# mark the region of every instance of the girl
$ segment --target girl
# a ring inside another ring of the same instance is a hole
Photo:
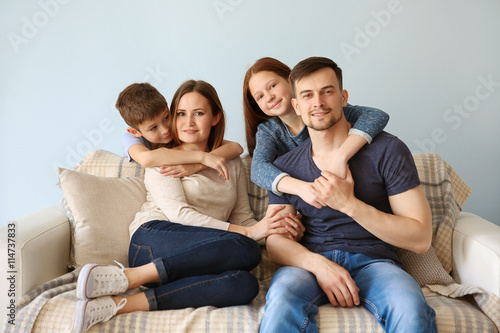
[[[97,323],[106,321],[117,314],[135,311],[160,310],[207,306],[222,307],[249,303],[257,295],[259,287],[256,279],[250,272],[260,261],[260,247],[257,242],[272,234],[288,232],[287,222],[293,226],[296,238],[302,237],[303,228],[296,216],[281,217],[278,213],[283,207],[279,207],[258,222],[254,220],[249,204],[245,176],[240,158],[235,158],[226,163],[231,178],[224,180],[215,169],[205,169],[196,174],[182,178],[166,177],[160,174],[159,168],[147,168],[145,175],[145,184],[148,191],[147,201],[130,226],[129,268],[89,264],[83,267],[78,280],[77,294],[82,300],[78,302],[74,325],[74,332],[82,332]],[[194,152],[207,152],[218,148],[223,140],[225,123],[223,110],[215,89],[207,82],[190,80],[184,83],[174,95],[172,104],[173,118],[173,137],[178,146],[172,149]],[[142,285],[147,285],[151,289],[129,296],[115,296]]]
[[[286,193],[297,195],[310,204],[318,208],[325,206],[310,190],[310,184],[293,178],[272,165],[274,160],[299,145],[309,137],[308,132],[301,119],[295,112],[291,103],[293,92],[288,78],[291,71],[288,66],[273,58],[267,57],[258,60],[246,73],[244,80],[243,91],[244,110],[248,151],[252,157],[251,180],[257,185],[277,194]],[[379,109],[348,105],[344,109],[344,113],[348,121],[354,124],[347,139],[342,146],[337,155],[331,162],[329,171],[345,179],[347,162],[354,154],[383,130],[389,119],[389,115]]]

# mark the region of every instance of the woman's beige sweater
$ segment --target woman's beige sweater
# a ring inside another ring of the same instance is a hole
[[[207,168],[194,175],[178,178],[163,175],[159,173],[159,167],[147,168],[145,172],[145,184],[147,191],[147,199],[129,227],[130,237],[144,223],[154,220],[163,220],[188,225],[206,227],[227,230],[230,223],[247,226],[257,223],[250,208],[247,191],[246,179],[241,160],[239,157],[226,162],[229,175],[229,181],[223,179],[215,169]]]

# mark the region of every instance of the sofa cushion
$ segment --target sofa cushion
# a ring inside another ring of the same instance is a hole
[[[144,177],[144,168],[136,162],[129,162],[127,158],[115,154],[105,150],[94,150],[86,156],[75,166],[74,171],[77,171],[96,176],[120,178],[125,177]],[[77,265],[75,261],[75,227],[75,220],[71,209],[63,192],[60,204],[61,209],[67,217],[70,222],[71,230],[71,245],[68,266],[70,268],[75,268]]]
[[[266,290],[261,289],[258,295],[250,304],[238,306],[219,308],[209,306],[198,308],[189,308],[178,310],[152,311],[143,311],[124,314],[113,317],[110,321],[93,326],[88,332],[179,332],[202,333],[211,332],[234,333],[257,333],[264,313]],[[79,271],[73,271],[30,292],[24,299],[25,307],[18,313],[16,325],[28,332],[70,332],[75,312],[75,306],[78,300],[74,291]],[[424,288],[423,292],[428,303],[436,312],[436,321],[439,332],[497,332],[494,323],[475,306],[463,299],[447,298]],[[348,308],[334,307],[328,304],[320,306],[316,317],[320,332],[385,332],[371,313],[363,307]],[[41,310],[41,302],[46,303]]]
[[[72,217],[73,233],[74,267],[80,267],[88,263],[112,264],[115,259],[125,265],[129,264],[127,260],[129,240],[128,227],[146,199],[146,191],[142,177],[123,178],[101,177],[67,169],[59,168],[60,185]]]

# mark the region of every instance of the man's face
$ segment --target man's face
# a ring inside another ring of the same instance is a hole
[[[306,126],[317,131],[325,130],[330,128],[338,122],[343,116],[343,107],[347,105],[347,93],[344,89],[341,92],[335,72],[330,68],[323,68],[304,77],[299,81],[295,83],[295,88],[296,98],[291,100],[296,112],[302,119]]]

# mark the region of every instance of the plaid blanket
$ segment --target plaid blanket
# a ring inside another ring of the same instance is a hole
[[[471,190],[458,176],[452,168],[437,155],[429,154],[415,155],[415,159],[423,187],[432,209],[434,238],[432,247],[427,254],[419,255],[404,250],[399,253],[406,269],[421,285],[428,304],[436,311],[439,332],[498,332],[500,328],[500,298],[477,287],[456,284],[449,274],[451,270],[451,234],[456,218]],[[257,332],[264,312],[265,298],[272,276],[278,267],[270,261],[264,248],[261,264],[253,272],[260,282],[261,291],[252,303],[244,306],[221,308],[207,307],[178,310],[130,313],[117,316],[108,322],[92,327],[88,332],[188,332],[201,333],[218,332],[236,333]],[[5,322],[5,332],[67,332],[71,329],[77,300],[75,289],[79,270],[75,270],[38,287],[23,297],[18,304],[15,325]],[[317,319],[321,331],[334,331],[357,332],[363,331],[384,332],[371,314],[365,308],[344,309],[325,305],[320,307]],[[262,218],[267,207],[267,192],[248,181],[248,191],[251,205],[257,219]],[[243,160],[249,180],[250,161],[248,158]],[[128,292],[133,294],[138,290]]]

